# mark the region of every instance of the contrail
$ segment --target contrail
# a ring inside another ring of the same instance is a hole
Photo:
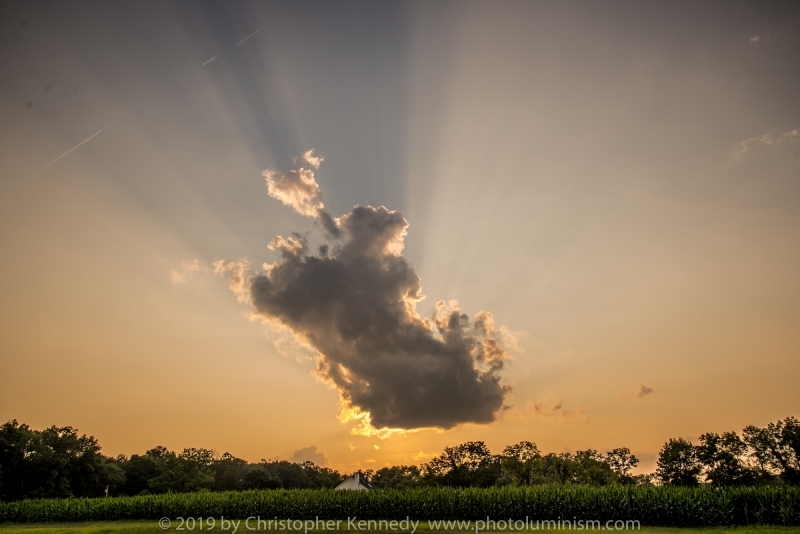
[[[216,59],[219,55],[220,54],[218,54],[214,56],[202,63],[201,66],[204,66]]]
[[[34,176],[42,171],[73,151],[88,142],[111,126],[109,124],[86,139],[77,145],[62,154],[46,165],[30,175],[23,180],[24,181],[33,176]]]
[[[271,25],[276,19],[259,28],[249,35],[238,42],[235,46],[239,46],[240,45],[245,41],[251,38],[257,34],[263,29]]]

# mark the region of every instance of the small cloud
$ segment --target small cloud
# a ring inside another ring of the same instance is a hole
[[[587,408],[583,404],[573,403],[571,410],[564,410],[561,414],[561,420],[566,423],[570,422],[574,419],[581,419],[583,422],[585,424],[589,422],[589,414]]]
[[[547,401],[543,399],[533,403],[527,400],[526,407],[528,412],[534,415],[542,417],[550,417],[554,415],[562,409],[563,403],[561,399],[553,401]]]
[[[637,389],[635,394],[636,398],[641,398],[646,396],[654,392],[654,390],[640,382]]]
[[[313,149],[294,158],[294,165],[289,169],[283,172],[267,169],[261,174],[265,177],[269,195],[295,210],[298,214],[310,217],[319,217],[320,211],[325,207],[321,200],[321,191],[318,183],[316,182],[313,169],[317,169],[324,158],[314,155]]]
[[[621,402],[625,400],[626,398],[625,394],[624,393],[619,395],[615,398],[615,402]]]
[[[376,444],[375,446],[374,444],[374,449],[377,450],[381,449],[380,448],[380,446]]]
[[[798,142],[798,130],[796,129],[787,132],[779,136],[776,132],[770,132],[757,136],[752,137],[741,142],[733,151],[733,161],[741,161],[745,153],[749,151],[755,146],[761,145],[766,146],[777,144],[793,144]]]
[[[413,459],[418,462],[422,462],[435,456],[435,453],[432,452],[426,453],[422,451],[417,452],[414,456],[413,454]]]
[[[182,261],[179,267],[170,270],[170,279],[173,284],[185,284],[192,275],[198,273],[206,273],[210,270],[201,264],[197,258],[191,261]]]
[[[356,449],[357,447],[351,442],[347,442],[347,444],[350,450],[352,451]]]
[[[302,448],[294,452],[292,457],[292,461],[298,463],[309,461],[319,466],[324,466],[328,463],[328,459],[325,454],[318,450],[316,445],[310,445],[310,446]]]
[[[783,32],[779,31],[772,31],[770,32],[754,35],[749,38],[749,46],[754,47],[758,46],[762,44],[771,43],[780,41],[783,37]]]

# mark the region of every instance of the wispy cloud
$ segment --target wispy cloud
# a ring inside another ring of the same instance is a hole
[[[240,45],[249,39],[253,37],[259,33],[262,29],[264,29],[272,24],[272,23],[276,21],[274,20],[263,26],[257,29],[249,35],[245,37],[238,42],[237,42],[235,46],[239,46]]]
[[[571,410],[566,410],[562,411],[560,417],[563,422],[570,422],[576,419],[580,419],[584,423],[589,423],[589,414],[586,406],[578,403],[573,403]]]
[[[545,417],[549,417],[554,415],[561,410],[563,406],[563,403],[560,399],[550,404],[546,404],[544,400],[536,401],[538,402],[530,404],[530,409],[533,414]]]
[[[201,66],[204,66],[215,60],[218,56],[219,58],[219,54],[218,54],[216,55],[215,55],[201,64]]]
[[[64,157],[70,153],[88,142],[97,136],[110,127],[108,124],[107,126],[99,130],[95,133],[86,139],[62,154],[47,164],[24,179],[23,181],[28,179],[38,174]]]
[[[521,409],[514,409],[510,416],[515,417],[519,417],[534,416],[546,418],[552,417],[561,413],[564,405],[563,401],[559,398],[555,399],[551,398],[547,399],[542,399],[535,401],[527,400]]]
[[[209,268],[201,264],[200,259],[195,259],[191,261],[182,261],[180,265],[170,270],[170,278],[173,284],[185,284],[192,275],[196,273],[205,273],[209,272]]]
[[[791,144],[798,142],[798,130],[796,129],[787,132],[779,136],[776,132],[770,132],[757,136],[752,137],[743,141],[734,149],[733,156],[733,161],[740,161],[746,152],[750,151],[755,146],[762,145],[766,146],[782,143]]]
[[[783,36],[783,32],[779,31],[772,31],[764,33],[752,35],[749,39],[749,47],[756,47],[762,44],[766,43],[770,43],[779,41]]]

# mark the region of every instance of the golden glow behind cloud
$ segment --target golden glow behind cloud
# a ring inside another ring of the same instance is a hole
[[[463,423],[491,423],[512,389],[500,383],[500,373],[509,357],[502,343],[510,332],[496,330],[492,314],[482,311],[471,320],[461,312],[456,301],[438,303],[430,319],[421,319],[415,307],[423,297],[417,275],[401,254],[408,224],[401,214],[382,207],[355,207],[352,211],[334,220],[322,210],[320,189],[312,172],[300,167],[281,174],[269,169],[264,172],[269,194],[304,216],[327,217],[327,243],[320,245],[318,255],[308,254],[308,236],[274,237],[267,247],[280,255],[280,261],[267,265],[264,273],[250,273],[245,262],[227,263],[220,260],[214,263],[216,274],[230,275],[228,283],[241,302],[253,303],[253,314],[291,329],[299,341],[318,351],[316,374],[338,389],[343,407],[341,421],[358,420],[357,434],[386,436],[403,429],[450,428]],[[308,160],[317,168],[322,159],[309,151],[295,158],[295,163]]]
[[[253,460],[291,457],[313,446],[337,469],[420,462],[456,443],[484,439],[494,452],[527,438],[546,451],[628,447],[652,470],[655,454],[668,437],[727,431],[798,414],[800,228],[797,130],[800,120],[795,6],[631,4],[622,12],[597,4],[443,2],[312,4],[305,10],[292,3],[101,4],[89,14],[69,2],[3,3],[4,32],[0,143],[0,325],[0,416],[35,426],[70,425],[99,438],[106,454],[140,453],[154,446],[213,448]],[[263,169],[312,171],[320,192],[275,190],[303,211],[348,214],[353,206],[389,206],[411,224],[390,250],[411,265],[429,299],[405,305],[432,322],[437,303],[457,297],[466,311],[491,310],[497,325],[510,325],[524,351],[503,359],[503,382],[514,389],[490,426],[463,423],[449,429],[357,436],[364,417],[340,424],[340,393],[312,377],[316,352],[298,344],[293,333],[251,314],[246,272],[284,261],[274,252],[301,246],[296,230],[316,257],[323,243],[334,256],[341,219],[306,217],[269,198]],[[312,146],[327,157],[319,173],[316,151],[292,163]],[[237,300],[213,270],[232,278]],[[638,383],[654,392],[636,398]]]

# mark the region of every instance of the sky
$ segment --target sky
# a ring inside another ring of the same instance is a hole
[[[800,118],[800,6],[795,2],[370,2],[38,1],[0,3],[0,418],[39,427],[70,425],[97,438],[107,455],[140,453],[155,446],[209,448],[247,459],[309,460],[343,471],[425,462],[448,446],[480,439],[494,452],[526,439],[547,453],[628,446],[641,460],[640,472],[653,471],[658,451],[667,439],[728,431],[800,414]]]

